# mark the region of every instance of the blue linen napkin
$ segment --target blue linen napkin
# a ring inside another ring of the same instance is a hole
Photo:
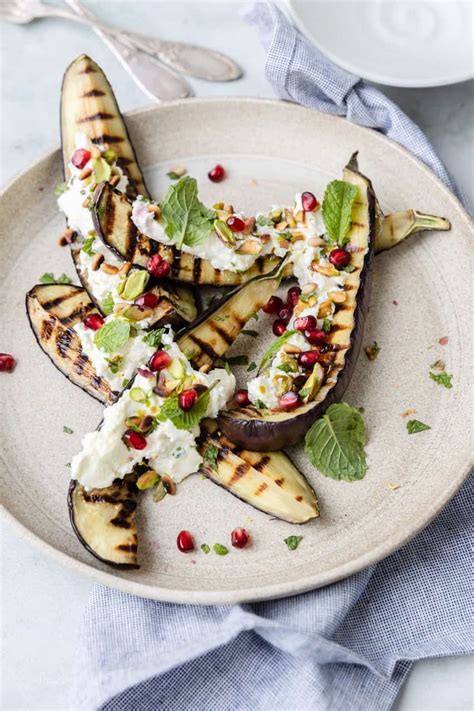
[[[167,711],[210,710],[382,711],[389,709],[414,660],[429,657],[465,653],[473,649],[470,609],[470,552],[473,482],[472,477],[433,523],[407,545],[378,564],[333,585],[295,597],[261,603],[230,606],[182,606],[132,597],[101,586],[94,587],[81,630],[72,703],[73,708],[119,711],[162,709]],[[268,51],[266,73],[280,97],[340,115],[347,115],[350,120],[379,129],[420,157],[452,189],[456,188],[421,130],[379,91],[327,61],[321,53],[304,40],[276,8],[266,3],[256,3],[246,17],[257,27]]]

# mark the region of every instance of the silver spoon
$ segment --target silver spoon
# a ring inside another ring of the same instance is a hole
[[[108,25],[97,18],[88,10],[87,17],[82,16],[60,7],[49,5],[39,0],[3,0],[0,4],[0,20],[24,24],[42,17],[60,17],[96,27],[114,36],[125,44],[146,53],[154,55],[170,67],[188,75],[211,81],[227,81],[239,78],[242,73],[238,65],[225,55],[216,51],[194,45],[184,43],[163,41],[157,38],[123,30]]]
[[[115,35],[105,31],[94,25],[94,32],[100,37],[116,56],[125,69],[138,85],[151,99],[159,102],[192,96],[191,88],[183,77],[178,75],[168,67],[162,64],[155,57],[138,50],[132,45],[125,44]],[[76,0],[65,0],[75,12],[87,18],[89,11]]]

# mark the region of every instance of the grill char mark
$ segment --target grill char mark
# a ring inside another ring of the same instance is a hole
[[[251,467],[251,465],[245,462],[241,463],[243,464],[238,465],[229,481],[229,486],[232,486],[238,482],[241,478],[245,476]]]
[[[85,98],[96,97],[105,96],[105,92],[99,89],[92,89],[88,91],[82,94],[83,95],[79,98]]]
[[[253,468],[260,472],[262,472],[271,460],[270,456],[266,455],[265,455],[260,458],[260,460],[253,464]]]
[[[41,339],[45,341],[49,340],[52,334],[54,326],[54,322],[51,320],[45,320],[42,322],[41,329]]]
[[[115,136],[105,133],[101,135],[91,138],[92,143],[96,145],[105,143],[114,144],[120,143],[124,141],[124,138],[121,136]]]

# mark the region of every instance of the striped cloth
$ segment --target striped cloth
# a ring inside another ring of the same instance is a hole
[[[330,711],[383,711],[390,708],[415,659],[464,653],[474,648],[469,604],[471,599],[469,538],[472,533],[472,478],[430,526],[402,549],[375,566],[325,588],[287,599],[247,605],[203,607],[166,604],[130,596],[96,585],[84,615],[76,661],[77,672],[71,702],[73,708],[115,711]],[[257,2],[246,15],[258,29],[267,51],[266,75],[281,97],[339,115],[382,131],[414,152],[454,190],[453,183],[423,133],[391,101],[356,77],[334,66],[300,36],[275,7]]]

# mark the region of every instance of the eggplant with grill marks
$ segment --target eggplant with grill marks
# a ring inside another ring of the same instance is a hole
[[[300,442],[315,420],[322,416],[328,407],[341,399],[349,383],[357,361],[370,299],[372,266],[375,249],[376,218],[375,214],[376,200],[371,182],[358,171],[355,154],[344,170],[343,180],[355,186],[358,192],[352,211],[352,222],[347,241],[353,250],[352,263],[355,268],[347,277],[345,284],[345,303],[337,304],[332,327],[327,339],[328,345],[325,355],[327,369],[323,383],[314,399],[299,406],[291,412],[263,410],[253,406],[221,412],[218,418],[219,427],[228,438],[239,446],[256,451],[277,450]]]

